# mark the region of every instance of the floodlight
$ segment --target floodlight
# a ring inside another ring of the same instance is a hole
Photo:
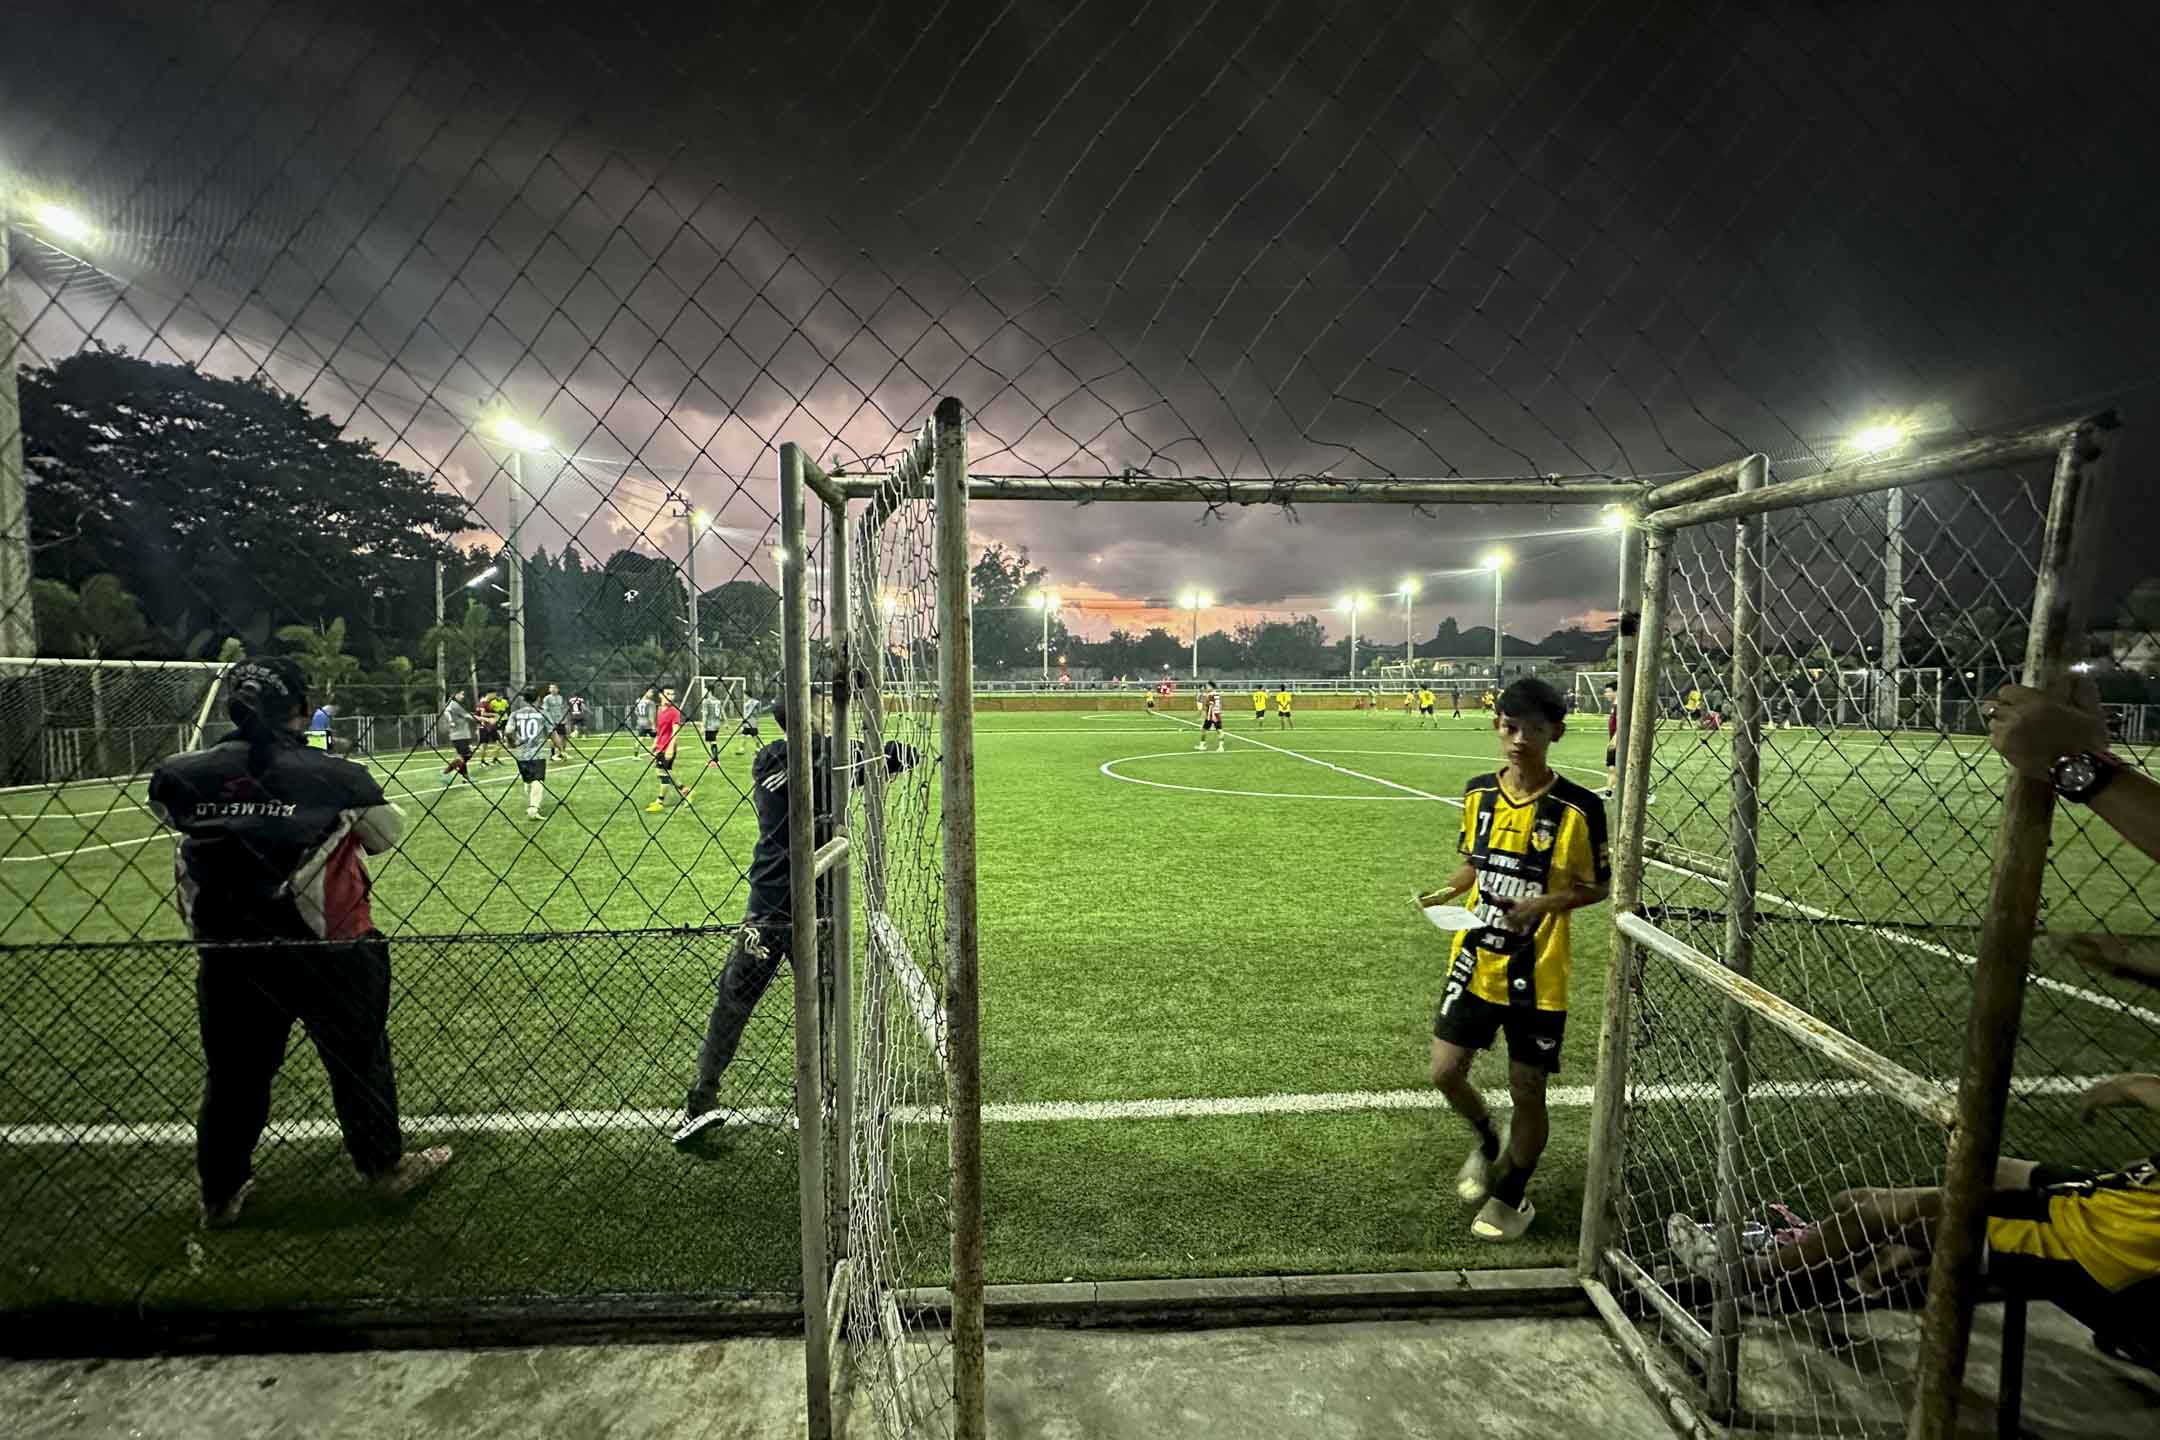
[[[1909,436],[1910,427],[1902,421],[1878,421],[1859,430],[1850,438],[1850,449],[1857,455],[1870,456],[1899,448]]]
[[[1480,561],[1481,568],[1496,571],[1504,569],[1509,563],[1511,557],[1505,549],[1496,548],[1487,552]]]
[[[1196,603],[1198,608],[1206,608],[1212,606],[1214,602],[1214,596],[1205,592],[1196,595]]]
[[[1401,583],[1401,592],[1407,595],[1414,596],[1420,592],[1420,581],[1415,577],[1405,577]]]
[[[488,433],[499,442],[520,451],[543,452],[553,449],[547,437],[512,417],[500,415],[487,423]]]
[[[491,565],[464,583],[467,588],[474,588],[493,579],[497,572],[497,566]]]
[[[1614,531],[1620,531],[1626,529],[1629,523],[1629,516],[1624,508],[1616,506],[1606,508],[1601,518],[1603,528]]]
[[[41,229],[60,239],[79,244],[87,243],[94,238],[95,232],[89,222],[76,211],[60,204],[46,203],[33,207],[32,216]]]

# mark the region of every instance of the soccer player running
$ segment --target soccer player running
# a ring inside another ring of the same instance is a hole
[[[442,713],[444,732],[454,751],[454,758],[441,772],[440,783],[445,786],[452,784],[455,777],[461,775],[473,784],[468,767],[473,755],[474,716],[465,708],[466,694],[460,690],[451,695]]]
[[[587,702],[585,697],[580,694],[568,697],[568,716],[572,736],[582,738],[586,732],[587,714]]]
[[[1428,728],[1436,722],[1436,697],[1429,687],[1420,687],[1417,696],[1419,713],[1421,718],[1421,728]]]
[[[495,693],[486,691],[480,696],[475,712],[479,762],[483,767],[495,764],[497,757],[493,754],[499,738],[499,728],[494,717]]]
[[[553,737],[553,727],[540,703],[540,692],[535,688],[528,688],[516,709],[509,714],[504,723],[505,739],[517,764],[520,779],[527,787],[527,820],[540,820],[540,805],[544,798],[547,758]]]
[[[405,1152],[387,1026],[391,992],[390,947],[372,923],[365,856],[387,852],[402,836],[403,817],[365,768],[306,745],[305,676],[290,659],[245,659],[232,669],[227,710],[236,728],[205,749],[168,758],[149,778],[148,803],[159,820],[180,834],[174,866],[181,916],[199,950],[195,1003],[207,1079],[195,1134],[200,1225],[218,1229],[235,1223],[254,1184],[252,1155],[270,1116],[272,1088],[295,1020],[303,1025],[324,1066],[345,1147],[363,1178],[382,1198],[402,1198],[436,1175],[453,1157],[447,1146]]]
[[[1565,733],[1563,700],[1549,684],[1524,677],[1498,697],[1495,725],[1505,765],[1467,783],[1459,848],[1463,862],[1441,889],[1420,899],[1426,905],[1449,903],[1468,893],[1480,926],[1458,933],[1431,1045],[1431,1079],[1477,1137],[1456,1178],[1458,1193],[1467,1204],[1483,1204],[1471,1227],[1473,1237],[1496,1242],[1517,1240],[1536,1215],[1525,1192],[1548,1138],[1545,1086],[1560,1064],[1571,956],[1570,911],[1605,900],[1610,878],[1604,807],[1594,794],[1550,769],[1548,748]],[[1468,1079],[1473,1058],[1505,1032],[1513,1113],[1504,1145],[1480,1091]]]
[[[561,693],[559,684],[550,683],[539,700],[538,706],[547,724],[547,745],[550,753],[559,758],[568,758],[568,705]]]
[[[637,700],[634,707],[634,734],[639,738],[651,738],[655,736],[658,705],[653,688],[647,688]]]
[[[308,747],[328,751],[331,747],[331,733],[335,710],[332,704],[326,701],[313,712],[306,734]]]
[[[1264,723],[1268,699],[1268,691],[1263,684],[1253,690],[1251,697],[1255,727]]]
[[[675,704],[673,690],[664,688],[658,693],[653,750],[659,783],[658,797],[646,807],[647,813],[659,813],[665,809],[668,792],[673,789],[685,806],[693,802],[691,791],[676,780],[673,771],[682,716]]]
[[[768,707],[781,733],[753,756],[750,793],[759,831],[746,877],[749,891],[744,917],[716,986],[716,996],[682,1113],[673,1124],[672,1141],[682,1147],[725,1120],[727,1112],[717,1103],[722,1078],[734,1059],[749,1017],[781,965],[789,960],[793,944],[786,707],[779,699]],[[818,844],[830,838],[833,829],[832,750],[822,725],[822,700],[814,701],[810,727],[814,830]],[[918,762],[920,754],[911,747],[892,740],[882,747],[887,774],[898,774]],[[820,908],[832,903],[827,882],[819,882]],[[865,763],[858,744],[852,761],[857,768]]]
[[[1197,701],[1197,707],[1201,715],[1201,736],[1195,751],[1205,750],[1208,731],[1213,731],[1217,740],[1216,749],[1220,754],[1226,746],[1223,731],[1222,696],[1215,681],[1209,680]]]
[[[1459,719],[1461,712],[1461,694],[1459,689],[1451,688],[1448,693],[1451,712],[1451,719]]]
[[[1292,707],[1293,697],[1289,688],[1285,687],[1276,691],[1275,700],[1279,729],[1294,728],[1292,717]]]

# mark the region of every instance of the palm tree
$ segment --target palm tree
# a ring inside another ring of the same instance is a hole
[[[469,600],[463,616],[457,623],[434,626],[421,636],[422,649],[434,649],[440,646],[446,655],[446,669],[467,668],[470,679],[469,699],[476,701],[479,695],[477,661],[504,643],[505,629],[496,623],[489,608],[479,600]]]
[[[53,580],[32,581],[33,613],[41,648],[48,652],[96,660],[121,657],[141,650],[152,635],[137,601],[114,574],[98,574],[86,578],[78,588]],[[103,669],[92,665],[88,673],[97,774],[111,774]]]
[[[281,627],[275,633],[307,676],[310,688],[318,691],[323,702],[333,700],[338,683],[351,679],[361,666],[358,657],[345,653],[346,621],[338,616],[325,625],[310,626],[297,624]]]

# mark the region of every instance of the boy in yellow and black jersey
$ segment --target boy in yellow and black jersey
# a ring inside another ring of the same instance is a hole
[[[1604,809],[1594,792],[1553,772],[1546,757],[1551,744],[1565,734],[1565,701],[1549,684],[1526,677],[1499,694],[1494,725],[1505,762],[1501,770],[1473,778],[1466,787],[1459,847],[1462,863],[1444,887],[1421,900],[1440,905],[1463,895],[1482,924],[1458,933],[1431,1044],[1431,1079],[1478,1136],[1457,1177],[1458,1194],[1481,1209],[1471,1228],[1477,1238],[1496,1241],[1519,1239],[1536,1215],[1524,1192],[1547,1140],[1545,1093],[1548,1077],[1558,1071],[1568,1003],[1572,911],[1605,900],[1611,881]],[[1505,1146],[1478,1091],[1468,1078],[1473,1058],[1505,1033],[1513,1111]]]

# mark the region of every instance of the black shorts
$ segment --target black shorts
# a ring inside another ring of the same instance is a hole
[[[1203,732],[1211,729],[1219,731],[1222,727],[1222,720],[1220,714],[1206,717],[1202,723]]]
[[[454,750],[461,760],[469,760],[473,752],[473,742],[468,739],[453,739],[451,743]]]
[[[674,760],[672,755],[662,753],[655,755],[654,763],[659,771],[664,775],[671,775]]]
[[[567,738],[568,729],[567,722],[557,722],[553,728],[553,732],[556,736]]]
[[[1435,707],[1430,705],[1421,705],[1419,708],[1420,714],[1428,717],[1434,715],[1435,711]]]
[[[1616,766],[1616,747],[1609,743],[1605,753],[1604,763],[1608,769]]]
[[[702,732],[705,740],[708,745],[716,743],[719,731],[716,727],[705,727]]]
[[[640,726],[635,733],[642,738],[656,738],[656,732],[652,727],[644,726]]]
[[[517,766],[520,780],[527,783],[544,781],[546,777],[547,762],[545,758],[533,760],[518,759]]]
[[[740,727],[740,735],[754,739],[759,738],[760,732],[756,721],[745,720]]]
[[[1504,1030],[1510,1061],[1549,1074],[1558,1073],[1567,1012],[1495,1004],[1464,990],[1436,1014],[1433,1037],[1475,1052],[1487,1049]]]
[[[478,727],[478,743],[483,744],[491,744],[496,743],[498,736],[497,728],[491,724],[483,724]]]

